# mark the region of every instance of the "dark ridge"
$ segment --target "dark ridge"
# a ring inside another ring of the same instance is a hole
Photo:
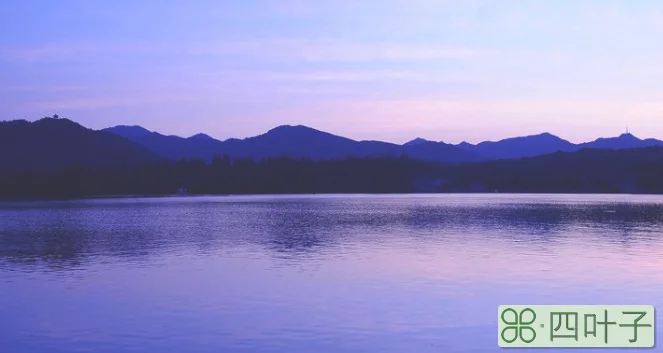
[[[151,152],[144,147],[115,134],[104,131],[97,131],[86,128],[68,119],[44,118],[34,122],[20,121],[4,122],[0,123],[0,168],[5,169],[30,168],[56,168],[74,165],[93,166],[131,164],[141,163],[158,159],[157,155]]]

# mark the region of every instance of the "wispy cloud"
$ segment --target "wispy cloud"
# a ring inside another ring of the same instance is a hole
[[[251,76],[260,79],[289,82],[368,82],[372,81],[383,82],[390,82],[394,81],[399,82],[405,81],[412,82],[436,82],[447,81],[451,82],[455,79],[459,79],[457,75],[442,76],[431,73],[412,71],[380,70],[359,70],[349,71],[330,70],[326,71],[311,71],[289,72],[253,72],[243,77]]]
[[[30,47],[6,47],[0,51],[3,57],[26,62],[42,61],[83,60],[96,56],[119,55],[164,54],[162,55],[214,56],[218,57],[235,56],[250,58],[259,58],[263,60],[292,60],[310,62],[365,62],[398,61],[406,62],[426,60],[468,60],[482,58],[486,59],[500,55],[500,51],[462,46],[455,46],[432,44],[382,43],[355,43],[332,39],[320,39],[312,40],[297,38],[251,38],[243,40],[235,40],[215,42],[159,44],[149,43],[124,43],[120,44],[106,43],[53,44]]]
[[[456,47],[431,44],[427,45],[381,44],[348,44],[330,42],[312,45],[304,45],[291,48],[293,55],[297,56],[306,61],[326,61],[359,62],[400,61],[408,62],[426,60],[467,60],[494,57],[500,53],[496,51],[477,49],[466,47]]]
[[[58,43],[28,46],[6,46],[0,50],[0,56],[8,59],[26,62],[47,62],[70,61],[82,61],[104,57],[109,60],[111,55],[165,54],[174,53],[177,49],[173,47],[151,43],[100,43],[102,42],[88,43],[84,42],[78,43],[65,43]]]
[[[193,102],[200,99],[194,95],[178,94],[165,94],[161,93],[153,95],[146,94],[142,95],[109,96],[99,97],[87,97],[63,99],[40,100],[27,103],[31,110],[89,110],[102,108],[136,106],[154,104],[180,102]]]
[[[89,86],[77,85],[9,85],[7,86],[0,86],[0,90],[6,91],[17,92],[64,92],[83,91],[91,89]]]
[[[500,55],[501,51],[465,46],[454,46],[431,43],[427,44],[403,43],[396,42],[368,43],[357,42],[328,38],[319,38],[311,39],[280,37],[273,38],[268,37],[264,38],[254,38],[238,41],[231,41],[218,44],[195,44],[183,49],[189,54],[210,55],[240,55],[268,60],[272,59],[306,61],[311,62],[347,62],[414,61],[449,59],[456,60],[487,59]]]

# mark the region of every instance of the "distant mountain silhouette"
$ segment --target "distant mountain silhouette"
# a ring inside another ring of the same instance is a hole
[[[549,133],[543,133],[541,134],[521,137],[509,138],[494,142],[490,141],[482,142],[476,145],[472,145],[465,142],[457,146],[477,153],[486,159],[515,159],[559,152],[567,152],[577,150],[576,146],[572,143]]]
[[[0,168],[57,168],[65,166],[80,165],[88,166],[117,165],[122,163],[133,164],[156,160],[158,156],[144,147],[115,134],[107,132],[88,129],[68,119],[46,118],[33,122],[19,120],[0,122]]]
[[[659,146],[663,146],[663,141],[652,139],[648,139],[642,140],[629,133],[624,133],[617,137],[609,138],[600,138],[594,141],[581,144],[577,147],[584,148],[609,149],[624,149],[648,147]]]
[[[509,138],[497,141],[487,141],[476,144],[465,142],[455,145],[427,140],[419,137],[400,145],[378,141],[357,141],[300,125],[281,125],[260,135],[243,139],[232,138],[224,141],[220,141],[202,133],[186,138],[162,135],[137,126],[118,126],[104,130],[127,138],[142,145],[163,157],[171,159],[186,159],[199,158],[209,162],[215,155],[227,155],[233,158],[244,158],[251,157],[256,159],[283,156],[296,158],[321,159],[335,159],[349,156],[360,157],[395,157],[405,154],[412,158],[428,161],[447,162],[470,162],[484,160],[516,159],[560,152],[572,152],[587,148],[602,149],[625,149],[655,146],[663,146],[663,141],[652,139],[642,140],[630,134],[625,134],[611,138],[600,138],[594,141],[579,144],[575,144],[549,133]]]
[[[356,141],[300,125],[295,126],[283,125],[272,129],[263,134],[241,140],[235,139],[228,140],[224,144],[225,153],[233,157],[249,157],[260,158],[265,157],[288,156],[295,158],[307,157],[314,159],[326,159],[340,157],[355,154],[363,154],[359,145]]]
[[[428,161],[449,162],[470,162],[486,159],[476,151],[468,148],[464,145],[454,145],[441,142],[431,141],[418,137],[405,143],[401,147],[400,153],[408,156],[412,158]]]
[[[428,142],[432,142],[425,139],[418,137],[414,139],[405,143],[403,146],[412,146]]]
[[[196,140],[207,140],[205,141],[216,140],[210,136],[203,133],[199,133],[189,137],[189,139]]]
[[[130,129],[114,127],[104,130],[117,133],[142,145],[165,158],[174,159],[184,159],[199,158],[209,162],[216,155],[227,155],[233,158],[252,158],[256,159],[285,156],[294,158],[323,159],[336,159],[350,156],[359,157],[393,157],[405,154],[411,157],[430,161],[459,162],[477,160],[481,159],[476,154],[463,150],[452,145],[422,140],[420,144],[402,145],[378,141],[357,141],[300,125],[283,125],[272,129],[263,134],[243,139],[232,138],[224,141],[220,141],[203,134],[198,134],[188,138],[173,136],[165,136],[155,132],[145,134],[135,133],[148,130],[139,127]]]
[[[405,154],[411,158],[428,161],[447,162],[467,162],[478,161],[484,158],[474,151],[464,149],[453,145],[440,142],[425,141],[409,145],[402,146],[401,154]]]
[[[201,133],[192,136],[188,138],[170,135],[171,136],[163,135],[157,132],[152,132],[140,126],[116,126],[102,130],[117,134],[141,145],[162,157],[173,160],[188,159],[198,158],[209,161],[216,155],[224,154],[220,147],[221,142]]]
[[[488,160],[501,159],[514,159],[537,156],[559,152],[572,152],[584,149],[625,149],[640,148],[658,146],[663,146],[663,141],[655,139],[648,139],[642,140],[629,133],[623,134],[617,137],[607,138],[600,138],[590,142],[575,144],[549,133],[542,133],[542,134],[519,137],[509,138],[498,141],[488,141],[473,145],[466,142],[463,142],[455,146],[477,153],[483,158]]]
[[[465,141],[464,141],[460,143],[455,146],[466,149],[470,149],[470,150],[474,148],[476,146]]]
[[[140,126],[134,125],[130,126],[126,125],[119,125],[114,127],[103,129],[103,131],[107,131],[126,138],[135,138],[151,134],[152,132]]]

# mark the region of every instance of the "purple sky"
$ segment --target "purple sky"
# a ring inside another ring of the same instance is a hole
[[[302,124],[356,139],[376,139],[402,143],[417,136],[449,142],[492,140],[547,131],[576,142],[621,134],[627,126],[637,136],[663,138],[663,2],[657,0],[461,1],[423,0],[307,1],[303,0],[227,1],[217,0],[91,1],[84,0],[0,1],[0,31],[0,103],[4,120],[23,118],[31,120],[56,113],[95,129],[120,124],[138,124],[163,133],[189,136],[201,131],[218,138],[254,136],[280,124]]]

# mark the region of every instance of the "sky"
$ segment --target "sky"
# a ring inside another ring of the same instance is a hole
[[[41,0],[9,0],[0,2],[0,106],[0,120],[24,119],[32,120],[57,114],[95,129],[122,124],[139,125],[162,133],[189,136],[202,131],[218,139],[258,135],[278,125],[300,124],[359,140],[379,140],[402,143],[416,137],[453,143],[481,141],[548,132],[577,143],[623,133],[627,128],[637,136],[663,138],[663,0],[521,0],[517,1],[431,0],[338,0],[334,1],[294,0]]]

